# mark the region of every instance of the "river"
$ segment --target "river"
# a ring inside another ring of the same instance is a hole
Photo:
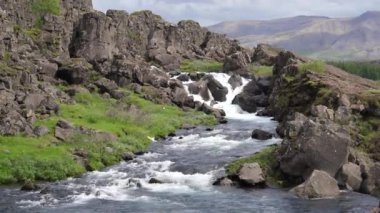
[[[130,162],[123,162],[118,165],[102,170],[88,173],[79,178],[74,178],[54,183],[42,183],[43,187],[48,187],[47,193],[19,191],[19,187],[0,188],[0,212],[52,212],[56,213],[77,212],[84,213],[99,212],[240,212],[368,212],[378,204],[378,200],[371,196],[350,192],[342,192],[338,198],[332,199],[308,200],[299,199],[284,189],[249,189],[213,186],[212,183],[219,177],[224,176],[224,167],[227,163],[244,156],[251,155],[272,144],[277,144],[282,141],[277,137],[266,141],[258,141],[250,138],[252,130],[258,128],[274,133],[277,123],[269,118],[261,117],[241,111],[238,106],[231,105],[233,97],[241,91],[242,87],[233,90],[227,83],[229,76],[224,74],[213,74],[221,83],[229,88],[226,102],[213,106],[226,110],[228,124],[215,126],[212,130],[201,127],[189,130],[181,130],[177,132],[177,136],[162,140],[154,141],[149,151]],[[162,184],[149,184],[150,178],[155,178],[163,182]],[[200,96],[196,96],[195,100],[201,100]],[[244,80],[244,85],[249,81]]]

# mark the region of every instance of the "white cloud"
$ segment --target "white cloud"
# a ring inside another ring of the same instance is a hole
[[[336,17],[343,17],[356,16],[368,10],[380,10],[380,0],[289,0],[286,1],[280,0],[190,0],[102,0],[93,0],[95,9],[104,11],[108,9],[118,9],[130,12],[146,9],[151,10],[160,15],[169,21],[174,22],[185,19],[190,19],[198,21],[203,25],[208,25],[217,23],[226,20],[245,20],[250,19],[257,20],[279,18],[300,15],[314,15]]]

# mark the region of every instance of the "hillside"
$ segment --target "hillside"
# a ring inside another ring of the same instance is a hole
[[[380,42],[378,38],[380,37],[380,12],[376,11],[369,11],[357,17],[351,18],[334,18],[311,16],[303,16],[265,21],[239,21],[225,22],[209,27],[211,31],[228,34],[228,36],[239,39],[243,45],[251,47],[255,46],[259,43],[268,43],[278,47],[284,48],[307,56],[324,59],[335,60],[376,60],[380,58]]]

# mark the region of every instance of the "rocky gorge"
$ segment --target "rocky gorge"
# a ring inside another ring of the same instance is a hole
[[[273,117],[278,123],[276,132],[267,132],[257,127],[252,134],[252,138],[267,141],[274,136],[283,138],[281,144],[271,146],[249,157],[244,156],[226,166],[227,176],[222,175],[214,184],[219,185],[235,185],[251,188],[280,187],[291,188],[292,193],[306,199],[337,197],[341,188],[380,197],[380,165],[379,161],[380,123],[380,85],[376,82],[352,75],[332,66],[265,45],[260,45],[254,49],[247,49],[240,46],[238,42],[207,30],[194,21],[182,21],[177,24],[170,24],[148,10],[130,14],[124,11],[111,10],[104,13],[93,10],[91,0],[57,0],[13,1],[1,0],[0,8],[0,184],[22,183],[26,189],[36,189],[34,181],[56,181],[80,175],[87,171],[96,171],[124,160],[129,161],[148,150],[153,138],[174,137],[176,130],[181,128],[190,130],[199,125],[212,125],[229,123],[225,109],[218,108],[218,104],[230,102],[248,113],[255,113],[259,116]],[[270,75],[262,75],[254,69],[263,66],[270,68]],[[223,73],[224,83],[217,74],[202,72],[213,70],[215,66],[217,71]],[[162,181],[158,178],[154,181],[157,185]],[[181,73],[188,68],[189,73]]]

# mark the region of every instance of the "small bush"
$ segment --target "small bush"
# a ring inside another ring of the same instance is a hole
[[[60,11],[61,9],[60,4],[60,0],[33,0],[32,5],[32,12],[37,15],[42,16],[48,14],[56,15],[60,15]]]

